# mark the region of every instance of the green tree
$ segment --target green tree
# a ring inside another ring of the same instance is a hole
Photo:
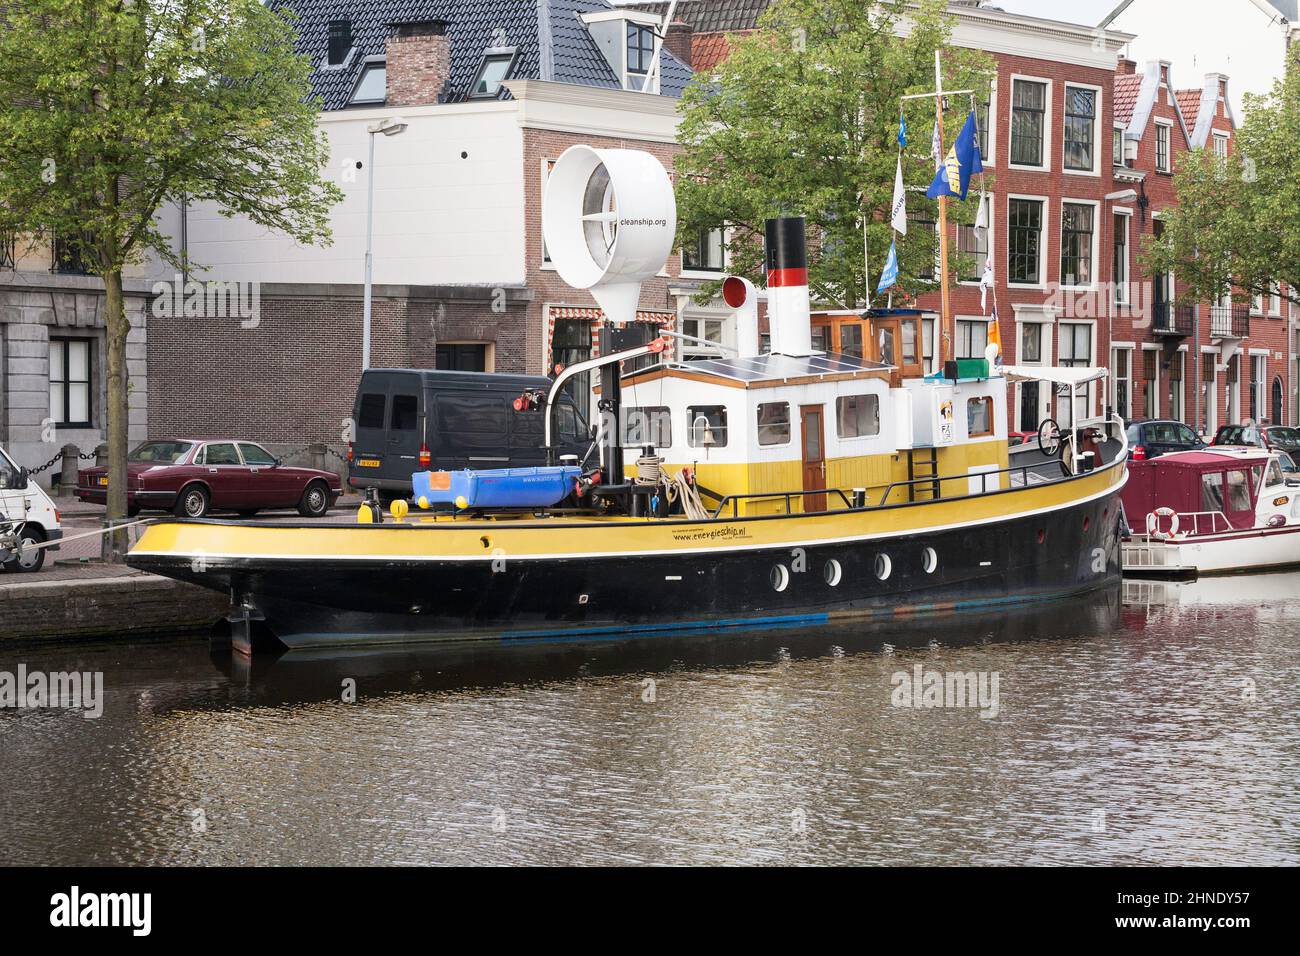
[[[1216,299],[1231,289],[1239,301],[1274,292],[1276,282],[1285,283],[1284,298],[1300,306],[1300,55],[1297,51],[1284,76],[1266,96],[1247,96],[1245,117],[1237,131],[1233,154],[1223,159],[1207,148],[1186,155],[1174,176],[1178,205],[1164,213],[1164,232],[1159,242],[1148,238],[1144,251],[1145,266],[1155,275],[1173,270],[1184,288],[1181,298],[1187,304]]]
[[[700,77],[685,92],[679,138],[685,152],[677,158],[680,235],[683,240],[724,224],[732,231],[728,246],[730,272],[761,279],[763,220],[776,215],[803,215],[808,219],[810,281],[815,297],[852,308],[865,303],[864,289],[874,293],[893,235],[889,224],[895,178],[901,96],[934,89],[935,51],[941,51],[945,89],[971,89],[985,101],[993,72],[992,60],[980,52],[950,47],[951,23],[944,0],[883,0],[777,0],[763,16],[758,32],[731,41],[731,54],[712,77]],[[907,103],[908,144],[903,163],[905,185],[921,189],[907,195],[908,212],[937,220],[937,203],[924,197],[936,169],[929,152],[936,108],[932,98]],[[935,236],[913,223],[906,237],[899,237],[900,285],[910,296],[935,289]],[[949,97],[945,117],[945,154],[972,106],[969,95]],[[950,222],[972,222],[977,202],[949,203]],[[864,221],[871,273],[864,265]],[[715,282],[701,292],[715,294]]]
[[[307,245],[329,240],[328,213],[342,192],[320,175],[329,155],[309,93],[310,61],[294,52],[295,29],[288,18],[255,0],[27,0],[5,6],[0,29],[0,231],[54,237],[105,283],[110,518],[126,513],[127,399],[126,339],[129,328],[123,301],[122,271],[151,252],[178,269],[186,267],[159,226],[159,209],[183,199],[215,202],[227,216],[239,214]]]

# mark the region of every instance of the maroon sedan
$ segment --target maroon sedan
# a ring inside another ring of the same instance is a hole
[[[129,514],[133,516],[144,509],[170,510],[179,517],[200,518],[215,510],[233,511],[249,517],[261,509],[296,507],[302,516],[317,517],[326,514],[342,492],[339,476],[327,471],[282,465],[278,459],[257,443],[226,439],[147,440],[128,455],[127,496]],[[103,504],[107,501],[108,475],[104,466],[79,471],[76,497],[81,501]]]

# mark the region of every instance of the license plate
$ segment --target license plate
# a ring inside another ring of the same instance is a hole
[[[98,484],[102,487],[108,487],[108,477],[100,477],[98,480]]]
[[[380,467],[381,463],[380,459],[368,458],[360,458],[357,463],[359,467],[376,468]]]

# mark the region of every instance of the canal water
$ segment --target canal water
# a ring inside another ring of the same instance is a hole
[[[715,632],[633,643],[285,656],[245,663],[192,640],[0,651],[0,672],[103,672],[103,716],[48,709],[0,709],[0,863],[45,864],[809,863],[912,864],[1300,864],[1300,574],[1175,584],[1132,583],[1091,600],[1004,614],[796,631]]]

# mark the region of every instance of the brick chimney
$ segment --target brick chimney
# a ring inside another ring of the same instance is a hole
[[[664,47],[688,67],[692,67],[692,49],[694,29],[690,23],[677,19],[668,28],[664,41]]]
[[[445,22],[436,20],[390,22],[386,46],[386,89],[388,106],[405,106],[437,103],[450,75],[450,51]]]
[[[1119,58],[1116,71],[1118,75],[1136,75],[1137,65],[1136,61],[1128,58]]]

